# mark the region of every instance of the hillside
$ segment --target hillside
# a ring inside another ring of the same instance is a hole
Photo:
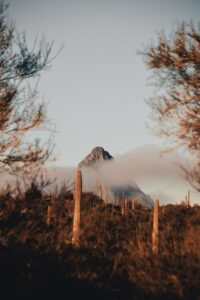
[[[136,204],[134,210],[128,207],[123,215],[120,207],[105,203],[92,193],[83,193],[82,204],[81,248],[77,249],[71,246],[71,239],[73,215],[73,196],[70,192],[63,189],[55,195],[44,195],[34,185],[24,194],[13,199],[8,193],[0,197],[0,259],[2,292],[6,292],[9,299],[18,296],[25,299],[59,298],[73,292],[73,299],[80,299],[80,292],[83,298],[92,299],[199,299],[200,291],[200,206],[188,207],[180,205],[168,205],[159,208],[159,254],[156,256],[152,254],[151,246],[152,228],[152,209],[143,209],[140,204]],[[51,201],[53,207],[49,221],[47,217],[48,206]]]

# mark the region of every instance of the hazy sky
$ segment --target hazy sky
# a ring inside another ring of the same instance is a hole
[[[63,50],[53,62],[50,70],[42,73],[38,90],[38,97],[48,103],[48,115],[54,122],[58,131],[55,138],[56,150],[59,154],[59,158],[56,164],[64,167],[75,166],[97,145],[102,146],[114,156],[123,155],[129,159],[123,170],[128,176],[132,176],[144,191],[160,198],[176,201],[181,199],[187,191],[189,185],[174,177],[174,170],[172,166],[167,167],[169,160],[161,161],[155,160],[149,145],[163,146],[164,142],[151,135],[145,124],[148,119],[149,109],[144,100],[153,96],[153,89],[148,84],[148,78],[151,74],[147,69],[141,56],[137,55],[137,51],[142,49],[142,45],[157,37],[157,33],[164,29],[168,34],[175,28],[178,21],[193,21],[198,24],[200,11],[200,0],[75,0],[7,0],[10,4],[10,14],[19,32],[25,30],[28,42],[31,47],[36,36],[45,36],[48,41],[54,40],[53,55],[64,44]],[[192,191],[192,200],[199,201],[198,193]],[[141,153],[141,157],[138,157],[135,153]],[[154,170],[161,170],[155,174]]]
[[[60,155],[57,164],[62,166],[75,165],[95,146],[100,145],[104,147],[114,156],[125,152],[145,144],[162,144],[162,142],[150,134],[145,125],[150,110],[143,100],[153,95],[151,87],[147,86],[147,79],[149,75],[141,56],[136,55],[137,50],[142,49],[142,44],[147,42],[156,37],[156,32],[165,29],[169,33],[178,20],[193,20],[198,21],[200,10],[200,1],[187,0],[120,0],[55,0],[10,0],[10,13],[19,31],[25,30],[30,46],[36,35],[45,35],[46,39],[55,41],[54,48],[55,53],[63,43],[64,49],[53,62],[50,70],[42,74],[39,87],[39,96],[48,103],[48,113],[50,118],[54,120],[58,132],[55,139],[56,149]]]

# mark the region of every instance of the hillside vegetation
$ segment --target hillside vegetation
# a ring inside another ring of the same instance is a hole
[[[152,255],[152,227],[153,213],[152,209],[144,209],[138,204],[134,210],[128,209],[122,215],[120,206],[107,205],[100,199],[91,193],[83,193],[82,208],[81,244],[79,249],[71,247],[74,202],[72,193],[63,189],[55,195],[43,195],[33,184],[26,193],[12,197],[9,192],[1,195],[0,200],[0,274],[1,290],[6,293],[8,299],[18,296],[25,299],[42,299],[68,297],[73,292],[73,299],[127,299],[200,299],[200,206],[188,207],[181,205],[168,205],[159,207],[159,255]],[[50,219],[47,215],[49,202],[53,203]]]

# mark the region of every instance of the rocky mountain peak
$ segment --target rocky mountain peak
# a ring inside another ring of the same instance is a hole
[[[79,163],[79,167],[83,167],[94,166],[104,161],[113,159],[113,158],[109,153],[108,151],[104,150],[104,148],[100,146],[98,146],[94,148],[89,155],[88,155]]]

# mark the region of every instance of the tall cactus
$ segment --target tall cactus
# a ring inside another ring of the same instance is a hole
[[[125,194],[123,191],[122,205],[122,210],[121,211],[123,216],[125,213]]]
[[[124,204],[126,212],[128,209],[128,197],[126,196],[124,200]]]
[[[51,205],[48,205],[47,212],[47,218],[46,222],[48,226],[50,225],[51,221]]]
[[[102,185],[100,185],[99,190],[99,198],[102,199],[103,199],[103,190]]]
[[[72,245],[76,247],[79,247],[80,245],[80,234],[81,216],[81,203],[82,185],[82,174],[80,169],[77,169],[76,172],[75,183],[74,202],[74,215],[73,224],[72,241]]]
[[[152,241],[152,249],[153,253],[157,255],[158,253],[158,222],[159,206],[159,200],[157,199],[155,200],[154,201],[154,207],[153,220],[153,224]]]
[[[187,203],[187,207],[191,206],[190,205],[190,190],[188,190],[188,194],[187,201],[188,199]]]
[[[133,211],[135,208],[135,198],[133,196],[131,199],[131,207]]]
[[[118,193],[116,193],[116,206],[120,206],[120,194]]]

